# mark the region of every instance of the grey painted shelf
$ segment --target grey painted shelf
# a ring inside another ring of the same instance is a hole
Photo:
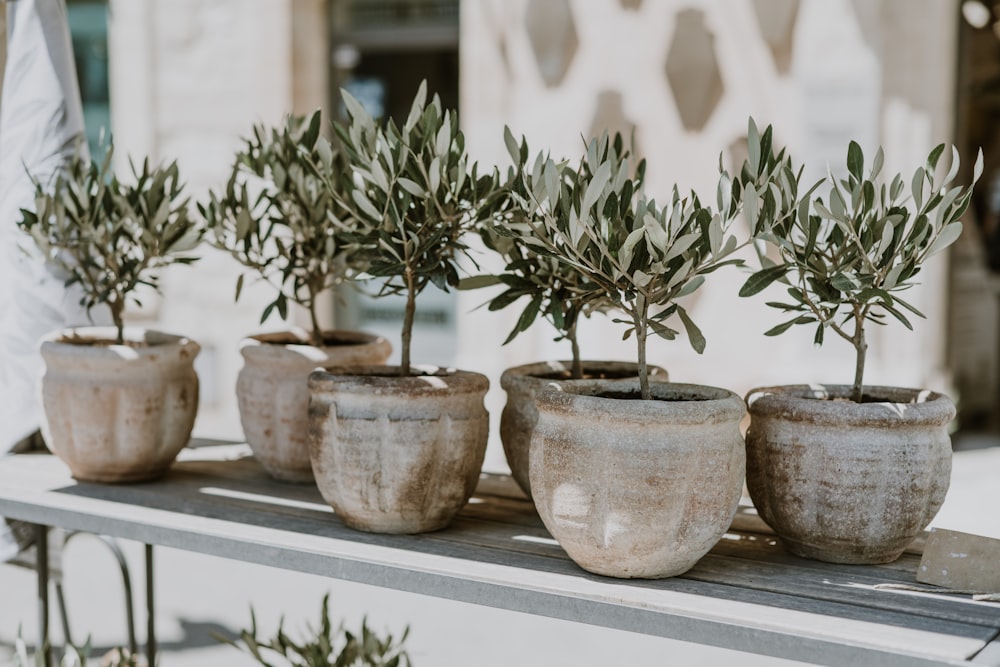
[[[476,495],[448,530],[417,536],[389,536],[360,533],[343,526],[312,485],[288,485],[268,479],[242,444],[188,448],[164,480],[146,484],[108,485],[75,482],[61,462],[46,453],[0,457],[0,515],[73,530],[80,530],[357,582],[533,614],[826,665],[1000,665],[1000,605],[959,597],[875,589],[879,583],[914,583],[921,540],[897,562],[883,566],[842,566],[804,560],[789,555],[748,508],[743,508],[725,538],[686,576],[656,581],[610,579],[586,573],[573,564],[546,531],[533,508],[506,477],[484,476]]]

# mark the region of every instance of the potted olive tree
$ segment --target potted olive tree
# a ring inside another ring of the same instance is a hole
[[[192,365],[200,346],[184,337],[124,326],[124,310],[140,285],[158,289],[156,270],[174,263],[190,263],[204,230],[189,214],[175,162],[166,167],[132,166],[132,179],[125,183],[111,172],[111,147],[100,164],[77,157],[50,184],[36,183],[35,210],[23,210],[18,224],[45,257],[82,289],[81,305],[89,312],[98,305],[108,306],[115,326],[75,328],[52,333],[43,340],[41,351],[46,367],[42,387],[46,439],[52,451],[67,464],[76,479],[122,483],[162,477],[190,437],[198,405],[198,379]]]
[[[548,215],[568,217],[572,215],[569,205],[575,188],[588,185],[565,161],[553,162],[553,169],[542,173],[548,157],[540,152],[532,161],[526,140],[516,141],[509,129],[505,128],[505,141],[513,163],[503,189],[505,195],[495,216],[479,228],[485,246],[500,255],[506,264],[503,273],[495,276],[479,276],[469,279],[466,284],[477,287],[501,284],[506,288],[489,302],[489,309],[495,311],[520,302],[524,307],[504,345],[526,330],[540,315],[549,321],[559,334],[557,339],[570,342],[571,360],[537,362],[507,369],[501,376],[501,385],[508,395],[501,417],[500,432],[504,451],[514,479],[530,499],[531,493],[528,466],[529,445],[538,417],[534,395],[549,383],[599,378],[610,381],[638,378],[636,362],[582,360],[578,338],[578,322],[594,312],[607,312],[614,304],[585,274],[572,265],[532,247],[536,227]],[[629,156],[620,134],[611,139],[606,134],[593,146],[595,162],[611,161],[617,174],[627,174]],[[537,207],[534,192],[543,178],[555,190],[560,190],[560,206],[551,209]],[[629,186],[638,189],[643,181],[645,161],[639,161]],[[667,381],[667,372],[657,366],[648,366],[649,377],[657,381]]]
[[[286,318],[289,302],[299,304],[309,313],[310,329],[257,334],[246,338],[240,348],[245,361],[237,380],[237,396],[244,435],[258,461],[273,478],[286,481],[309,482],[313,480],[308,443],[308,390],[305,382],[312,369],[325,364],[380,364],[386,361],[392,348],[386,339],[362,332],[323,330],[319,323],[319,301],[330,297],[330,290],[365,269],[365,261],[348,237],[355,231],[351,220],[336,198],[345,164],[337,147],[321,135],[321,114],[318,110],[309,117],[289,116],[282,128],[255,127],[235,160],[224,192],[199,207],[209,226],[211,242],[228,253],[258,278],[274,286],[276,297],[262,313],[261,323],[274,313]],[[236,285],[236,299],[240,296],[245,277],[241,274]]]
[[[951,449],[947,428],[956,411],[947,396],[924,390],[864,385],[868,329],[893,319],[912,330],[910,317],[923,315],[903,295],[914,285],[925,261],[954,242],[962,230],[960,219],[968,207],[972,189],[953,185],[960,161],[955,149],[949,170],[941,179],[937,166],[945,146],[937,146],[912,176],[909,193],[901,175],[881,180],[883,153],[879,149],[867,173],[861,148],[852,141],[847,152],[847,176],[827,179],[827,198],[813,196],[822,182],[800,195],[798,176],[787,157],[772,154],[751,125],[750,158],[742,174],[775,168],[785,174],[759,199],[747,192],[746,210],[758,231],[757,238],[776,250],[776,262],[762,255],[763,267],[748,278],[740,293],[747,297],[778,281],[785,289],[787,298],[767,304],[787,314],[785,321],[765,333],[775,336],[796,325],[814,326],[817,346],[832,335],[852,344],[856,353],[854,380],[850,385],[796,385],[753,389],[747,396],[752,421],[747,434],[748,487],[758,511],[794,554],[838,563],[880,563],[895,560],[938,511],[950,483]],[[983,171],[981,153],[973,177],[973,184]]]
[[[457,261],[467,248],[462,238],[486,212],[481,208],[496,191],[496,175],[479,176],[475,164],[470,167],[455,112],[443,111],[438,97],[427,102],[426,84],[421,84],[405,124],[377,124],[353,97],[343,93],[351,124],[339,130],[349,162],[351,190],[349,204],[358,223],[358,244],[366,249],[368,274],[384,281],[381,293],[402,293],[406,299],[401,339],[401,365],[394,367],[338,367],[312,373],[309,383],[312,464],[320,490],[347,525],[367,531],[399,533],[423,532],[444,527],[467,501],[476,486],[485,452],[489,418],[482,402],[489,382],[482,374],[450,369],[427,368],[412,366],[410,350],[417,295],[431,283],[446,289],[458,285]]]
[[[744,474],[744,447],[738,424],[745,413],[743,402],[729,390],[696,385],[650,382],[646,359],[647,337],[652,334],[672,341],[680,335],[675,316],[695,351],[702,352],[706,340],[679,300],[699,289],[707,274],[738,261],[731,256],[741,246],[728,230],[740,207],[740,183],[721,173],[715,213],[692,194],[683,198],[675,187],[665,207],[641,196],[624,160],[602,152],[602,143],[594,139],[579,164],[570,189],[559,181],[557,164],[547,159],[526,184],[532,194],[527,219],[534,232],[521,237],[535,250],[553,256],[584,275],[586,289],[612,302],[625,317],[617,319],[636,340],[638,377],[630,381],[585,380],[550,386],[537,393],[538,421],[530,447],[529,472],[534,503],[546,527],[576,563],[590,572],[625,578],[674,576],[687,570],[716,543],[729,526],[740,498]]]

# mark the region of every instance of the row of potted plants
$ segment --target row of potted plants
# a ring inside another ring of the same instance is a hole
[[[644,192],[644,162],[634,160],[619,136],[591,140],[577,161],[554,159],[505,133],[512,164],[505,176],[470,165],[456,117],[421,87],[404,124],[378,123],[346,92],[347,123],[336,126],[333,142],[323,137],[319,112],[275,129],[257,127],[238,155],[226,186],[190,213],[174,167],[135,170],[135,186],[119,183],[107,167],[76,162],[53,184],[37,184],[36,211],[25,211],[20,225],[49,257],[85,286],[87,307],[106,302],[117,313],[114,340],[104,331],[85,346],[86,329],[57,333],[42,345],[48,366],[43,384],[50,445],[80,480],[133,481],[161,476],[189,437],[197,401],[193,342],[123,328],[120,307],[159,265],[193,261],[192,251],[203,235],[277,290],[261,321],[297,302],[311,312],[311,331],[253,336],[244,344],[238,394],[245,437],[262,465],[275,479],[314,481],[345,524],[367,531],[410,533],[444,528],[472,495],[483,461],[489,424],[482,400],[489,383],[480,373],[418,367],[409,357],[416,296],[430,284],[445,288],[503,285],[489,309],[524,306],[509,340],[544,316],[571,345],[572,360],[511,368],[500,381],[509,394],[500,432],[515,479],[534,501],[543,522],[573,560],[589,571],[620,577],[665,577],[685,572],[718,541],[731,524],[745,479],[759,512],[795,554],[839,562],[883,562],[894,559],[937,512],[949,482],[951,401],[937,393],[864,386],[865,327],[921,314],[900,295],[914,285],[924,261],[956,240],[972,189],[953,185],[960,163],[956,152],[943,179],[937,172],[943,146],[935,149],[909,182],[881,178],[881,150],[867,171],[859,145],[848,148],[847,175],[807,186],[788,153],[773,148],[771,130],[748,125],[749,157],[734,176],[720,166],[713,206],[675,187],[662,204]],[[795,386],[754,389],[745,401],[726,389],[668,382],[666,371],[646,363],[646,341],[651,334],[672,341],[683,334],[699,353],[707,341],[682,304],[715,270],[744,265],[740,250],[755,248],[760,265],[740,291],[746,297],[780,283],[788,296],[767,304],[787,314],[768,336],[798,325],[815,326],[817,345],[831,332],[853,344],[858,358],[853,386]],[[365,334],[321,331],[315,309],[319,296],[338,283],[375,277],[383,292],[406,296],[400,366],[385,366],[389,343]],[[635,364],[583,360],[575,337],[579,320],[595,312],[610,312],[636,342]],[[460,278],[458,265],[474,233],[507,264],[500,275]],[[80,392],[99,356],[114,357],[119,381],[105,377]],[[151,358],[167,363],[162,388],[154,389]],[[741,239],[732,230],[738,216],[745,215],[752,233]],[[749,405],[751,421],[745,444],[739,426]],[[157,456],[138,451],[150,439]],[[142,435],[122,427],[141,424]]]

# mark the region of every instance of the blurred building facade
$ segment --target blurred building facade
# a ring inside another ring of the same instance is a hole
[[[583,138],[608,130],[634,134],[638,151],[648,162],[648,191],[664,199],[674,184],[711,196],[720,159],[731,170],[745,155],[747,118],[775,126],[776,139],[808,166],[807,179],[843,170],[847,144],[854,138],[871,157],[879,144],[885,148],[887,172],[910,175],[936,143],[963,140],[960,114],[963,23],[957,0],[122,0],[69,2],[71,10],[87,4],[106,8],[108,112],[120,161],[128,154],[178,162],[195,199],[223,183],[234,153],[253,123],[279,123],[284,114],[322,108],[338,114],[337,89],[347,87],[379,114],[399,115],[424,77],[447,104],[457,105],[471,154],[483,164],[506,166],[503,127],[526,136],[531,148],[569,157],[580,154]],[[926,316],[911,333],[891,324],[873,332],[866,381],[959,392],[964,405],[991,410],[996,400],[996,305],[974,228],[952,254],[962,258],[953,281],[946,257],[928,266],[911,300]],[[669,369],[673,380],[725,386],[740,393],[759,385],[804,382],[850,383],[854,350],[837,339],[815,351],[810,330],[792,331],[777,339],[762,336],[781,316],[762,305],[766,298],[742,299],[735,296],[746,275],[733,269],[714,276],[686,305],[709,341],[705,354],[695,355],[684,340],[652,342],[650,360]],[[202,343],[203,408],[197,429],[204,435],[239,436],[234,391],[240,337],[260,329],[259,316],[271,297],[263,285],[245,291],[238,305],[232,299],[238,268],[227,256],[207,250],[198,266],[172,271],[165,279],[165,295],[136,314],[148,323],[188,334]],[[415,336],[428,361],[486,372],[495,382],[503,368],[545,358],[565,358],[569,351],[544,321],[506,347],[500,347],[518,313],[477,310],[488,294],[428,295],[429,316]],[[399,336],[394,308],[349,295],[337,305],[331,296],[328,317],[343,326],[363,326]],[[633,345],[609,319],[583,324],[582,351],[589,358],[633,358]],[[490,411],[498,417],[504,396],[497,386],[488,398]],[[485,256],[479,260],[485,270],[502,269]],[[501,468],[501,454],[492,453],[489,465]],[[975,152],[961,145],[970,167]]]

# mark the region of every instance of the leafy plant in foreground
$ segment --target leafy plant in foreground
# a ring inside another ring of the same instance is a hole
[[[331,624],[328,611],[329,595],[325,595],[322,604],[320,627],[309,632],[313,634],[300,642],[293,641],[284,631],[281,622],[275,636],[270,641],[259,638],[254,612],[251,608],[251,628],[240,632],[240,643],[228,640],[223,641],[250,654],[257,662],[265,667],[275,667],[271,660],[279,657],[282,664],[292,667],[410,667],[411,661],[403,646],[408,635],[408,628],[397,641],[391,634],[381,638],[368,627],[367,621],[363,619],[360,635],[355,635],[340,626],[335,632]]]

